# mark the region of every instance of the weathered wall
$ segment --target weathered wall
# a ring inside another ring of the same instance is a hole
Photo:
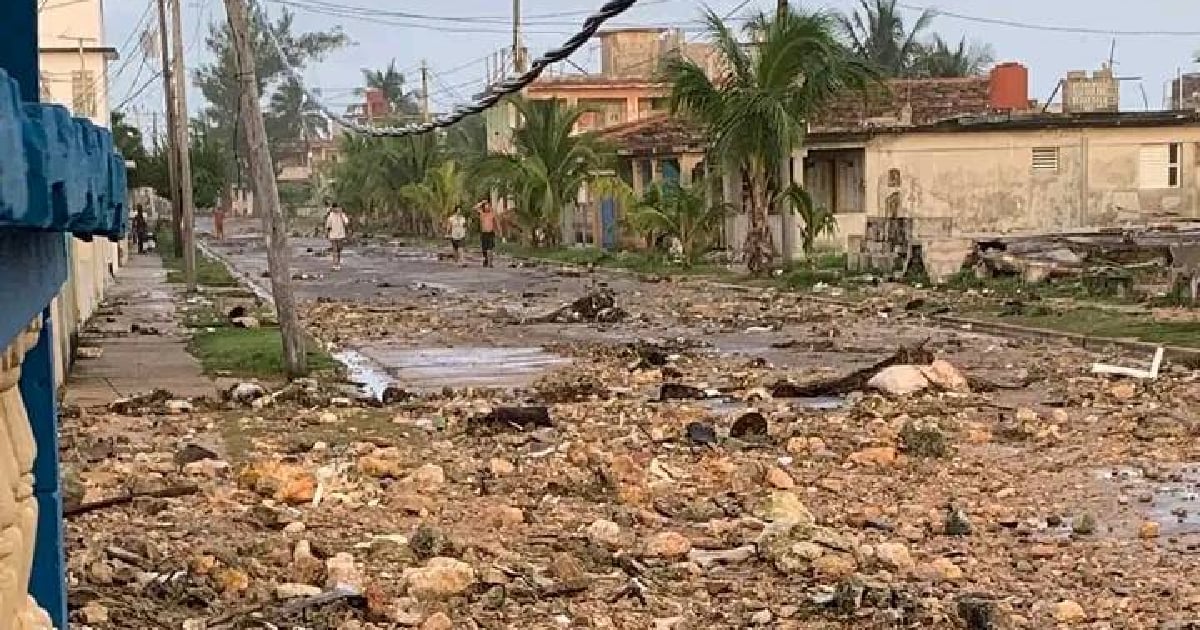
[[[962,234],[1056,230],[1135,223],[1171,216],[1198,216],[1200,197],[1196,147],[1200,139],[1200,129],[1184,127],[1161,128],[1093,129],[1046,131],[1010,131],[959,133],[914,133],[879,136],[869,141],[865,155],[866,214],[953,219],[955,232]],[[1139,180],[1141,147],[1175,142],[1182,144],[1180,185],[1175,188],[1148,188]],[[1058,147],[1059,158],[1057,171],[1037,171],[1032,167],[1034,147]]]

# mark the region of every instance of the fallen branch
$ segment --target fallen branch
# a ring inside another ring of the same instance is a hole
[[[151,492],[137,493],[130,493],[122,496],[66,507],[64,511],[64,517],[72,517],[112,507],[130,504],[140,498],[175,498],[193,495],[199,493],[199,487],[194,485],[186,485],[173,487]]]
[[[774,385],[771,393],[774,398],[812,398],[826,396],[838,396],[865,389],[868,382],[882,370],[895,365],[924,365],[933,362],[933,354],[924,347],[930,341],[926,339],[914,347],[901,346],[892,356],[879,362],[872,366],[835,379],[802,385],[782,381]]]

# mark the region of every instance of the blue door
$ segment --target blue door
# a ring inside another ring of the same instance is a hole
[[[609,196],[601,200],[600,208],[602,232],[602,248],[611,250],[616,248],[617,234],[617,227],[615,203],[614,199]]]

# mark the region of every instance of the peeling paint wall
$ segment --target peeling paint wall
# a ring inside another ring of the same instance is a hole
[[[896,134],[879,136],[867,142],[865,161],[866,215],[950,218],[956,234],[1031,232],[1119,225],[1176,217],[1198,217],[1200,201],[1199,153],[1200,129],[1188,127],[1097,129]],[[1178,187],[1148,187],[1142,173],[1142,146],[1181,143]],[[1057,169],[1034,169],[1034,149],[1057,151]],[[840,220],[841,241],[853,241],[859,221]]]

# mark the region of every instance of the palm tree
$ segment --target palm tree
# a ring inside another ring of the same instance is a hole
[[[437,167],[429,171],[423,181],[407,185],[400,189],[400,195],[414,205],[416,211],[424,211],[435,226],[440,224],[459,206],[466,205],[470,197],[468,183],[468,174],[459,168],[453,160],[447,160]]]
[[[981,75],[994,60],[994,54],[990,46],[977,44],[969,44],[964,36],[953,49],[941,36],[936,35],[929,45],[923,45],[918,53],[914,66],[915,73],[922,77],[937,78],[968,77]]]
[[[710,203],[703,186],[685,187],[672,182],[649,189],[642,202],[633,209],[628,218],[631,225],[640,232],[647,234],[649,242],[661,234],[678,238],[682,245],[684,264],[689,266],[712,245],[730,208],[726,202]]]
[[[773,19],[762,14],[747,27],[756,44],[753,51],[744,46],[719,16],[710,10],[707,15],[710,31],[726,74],[713,81],[699,65],[679,57],[668,62],[668,75],[672,81],[671,109],[689,116],[707,128],[715,155],[726,161],[725,167],[749,183],[749,227],[746,243],[747,264],[753,272],[766,271],[774,255],[767,217],[773,198],[771,190],[783,165],[803,139],[807,120],[837,93],[848,88],[863,87],[875,77],[870,68],[838,42],[836,19],[827,13],[788,8]]]
[[[419,108],[410,94],[405,92],[406,81],[404,75],[397,69],[395,59],[392,59],[385,69],[380,70],[362,69],[365,87],[357,89],[355,93],[360,96],[364,95],[368,89],[376,89],[380,91],[394,114],[415,114],[419,112]]]
[[[837,222],[835,216],[827,207],[817,206],[811,196],[802,188],[792,183],[783,194],[791,205],[796,211],[803,224],[801,231],[801,241],[802,249],[806,255],[811,257],[814,251],[817,240],[824,236],[833,236],[837,231]]]
[[[548,241],[557,242],[560,233],[559,226],[563,210],[577,199],[580,188],[597,177],[596,173],[607,163],[607,152],[594,133],[574,133],[574,127],[586,110],[578,107],[569,107],[556,100],[532,101],[514,100],[515,105],[522,120],[521,126],[514,133],[514,155],[492,155],[480,165],[479,172],[482,177],[515,199],[517,206],[516,217],[529,240],[537,241],[539,231]]]
[[[859,0],[860,8],[849,15],[841,15],[839,20],[846,35],[850,40],[853,49],[860,57],[874,65],[886,77],[906,77],[913,75],[913,64],[921,49],[919,38],[929,27],[936,15],[935,11],[928,9],[922,11],[910,28],[906,28],[905,21],[897,9],[897,0]]]

